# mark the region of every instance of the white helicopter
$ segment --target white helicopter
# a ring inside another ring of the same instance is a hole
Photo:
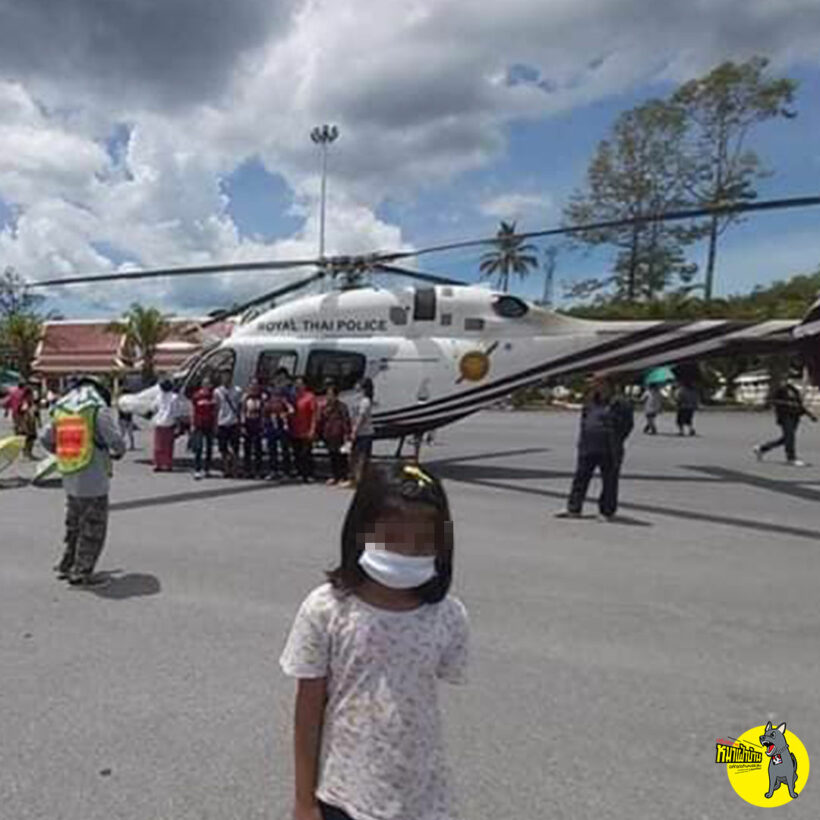
[[[189,396],[206,376],[228,376],[243,389],[255,376],[265,385],[281,367],[319,389],[331,378],[340,388],[343,399],[365,375],[373,379],[376,398],[374,420],[377,438],[402,438],[453,423],[501,399],[517,388],[578,373],[638,371],[656,365],[690,361],[740,350],[763,352],[800,348],[816,380],[820,374],[820,298],[802,322],[777,320],[750,323],[727,320],[673,321],[589,321],[563,315],[507,293],[500,293],[396,265],[399,259],[458,248],[495,244],[492,238],[416,250],[365,256],[215,265],[77,277],[33,283],[32,288],[95,282],[316,266],[315,273],[219,314],[200,328],[236,315],[247,316],[230,337],[201,353],[175,376],[182,392]],[[717,208],[680,211],[649,217],[639,221],[690,219],[719,212],[744,212],[820,204],[818,196]],[[341,290],[298,298],[248,319],[248,310],[310,286],[325,277],[342,278]],[[158,387],[120,398],[121,409],[144,414],[151,406]],[[419,285],[384,288],[362,282],[368,273],[396,274],[420,281]],[[579,232],[635,222],[639,220],[614,220],[606,223],[519,234],[521,239]]]

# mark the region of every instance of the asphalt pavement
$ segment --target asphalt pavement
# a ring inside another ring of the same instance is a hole
[[[623,472],[621,520],[611,524],[590,518],[557,522],[551,514],[563,506],[572,474],[577,413],[490,412],[439,432],[423,460],[444,479],[453,507],[456,540],[454,592],[466,603],[472,622],[472,666],[467,687],[441,686],[450,762],[462,820],[537,820],[541,818],[715,818],[763,816],[736,796],[715,756],[715,741],[768,721],[787,721],[820,767],[820,425],[804,424],[799,433],[800,454],[815,467],[789,468],[778,453],[760,465],[750,454],[751,445],[775,432],[768,413],[701,413],[698,438],[672,436],[670,415],[661,416],[661,436],[632,436]],[[351,495],[342,489],[215,479],[195,483],[188,472],[155,476],[149,466],[146,436],[116,469],[108,545],[99,565],[112,582],[97,592],[72,590],[51,575],[62,537],[62,489],[17,485],[14,469],[0,474],[0,816],[9,820],[278,820],[287,816],[291,789],[291,719],[294,684],[279,672],[278,657],[299,602],[338,558],[341,522]],[[819,773],[797,784],[800,797],[787,811],[794,818],[816,818],[820,810]]]

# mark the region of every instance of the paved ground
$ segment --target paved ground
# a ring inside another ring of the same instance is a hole
[[[820,467],[801,470],[750,459],[748,446],[772,429],[766,415],[701,414],[699,439],[636,436],[628,455],[622,491],[624,523],[556,522],[549,515],[565,498],[572,466],[576,415],[487,413],[440,433],[440,444],[428,450],[428,463],[446,478],[454,510],[457,543],[455,589],[470,609],[474,634],[472,683],[443,691],[450,753],[464,820],[560,818],[714,818],[758,816],[734,794],[714,757],[715,738],[739,733],[770,718],[788,721],[820,766]],[[290,791],[290,717],[293,687],[278,671],[277,658],[296,607],[336,557],[340,523],[349,495],[323,487],[273,487],[219,480],[195,484],[188,475],[155,476],[145,467],[143,450],[118,468],[109,546],[99,568],[114,572],[115,582],[99,593],[77,592],[53,581],[50,571],[61,535],[62,490],[5,487],[0,494],[0,815],[11,820],[206,820],[286,817]],[[820,774],[815,774],[790,812],[791,817],[818,817]],[[800,430],[803,455],[820,466],[820,425]]]

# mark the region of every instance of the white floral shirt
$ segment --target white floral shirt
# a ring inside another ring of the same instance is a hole
[[[328,694],[322,734],[318,799],[346,811],[354,820],[454,820],[451,806],[437,693],[437,678],[453,683],[466,683],[468,620],[465,607],[455,596],[408,611],[390,611],[367,604],[354,594],[342,595],[328,583],[313,590],[301,605],[280,661],[285,674],[298,678],[328,677]]]

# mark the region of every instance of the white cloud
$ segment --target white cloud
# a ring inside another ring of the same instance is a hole
[[[231,4],[208,0],[208,15],[193,0],[165,0],[161,12],[132,0],[118,4],[73,0],[63,49],[22,48],[53,21],[34,0],[5,23],[0,42],[0,75],[14,78],[0,84],[0,198],[14,206],[17,222],[0,233],[0,263],[12,263],[30,277],[114,267],[101,252],[100,242],[148,265],[315,254],[318,156],[307,135],[315,123],[338,122],[342,137],[332,148],[328,251],[348,252],[403,245],[401,230],[374,216],[384,197],[412,197],[420,188],[446,185],[464,171],[484,167],[503,152],[509,123],[568,110],[651,81],[683,79],[725,58],[768,52],[780,67],[816,57],[820,10],[815,0],[778,4],[765,0],[697,0],[694,6],[637,0],[513,0],[493,6],[478,0],[419,0],[398,4],[374,0],[305,0],[275,4],[254,0]],[[288,182],[306,222],[293,237],[269,244],[242,237],[228,214],[219,180],[254,154]],[[212,306],[254,292],[254,276],[136,286],[126,297],[163,299],[175,306]],[[481,214],[545,223],[544,211],[556,208],[547,195],[521,190],[476,196]],[[132,133],[121,161],[109,155],[104,142],[119,123],[128,123]],[[159,40],[134,35],[163,26]],[[512,85],[509,70],[516,65],[528,67]],[[101,52],[87,46],[100,43],[99,31],[109,32]]]
[[[494,196],[482,202],[479,209],[485,215],[508,221],[518,221],[537,222],[544,224],[555,216],[556,208],[552,198],[546,195],[511,192]]]

